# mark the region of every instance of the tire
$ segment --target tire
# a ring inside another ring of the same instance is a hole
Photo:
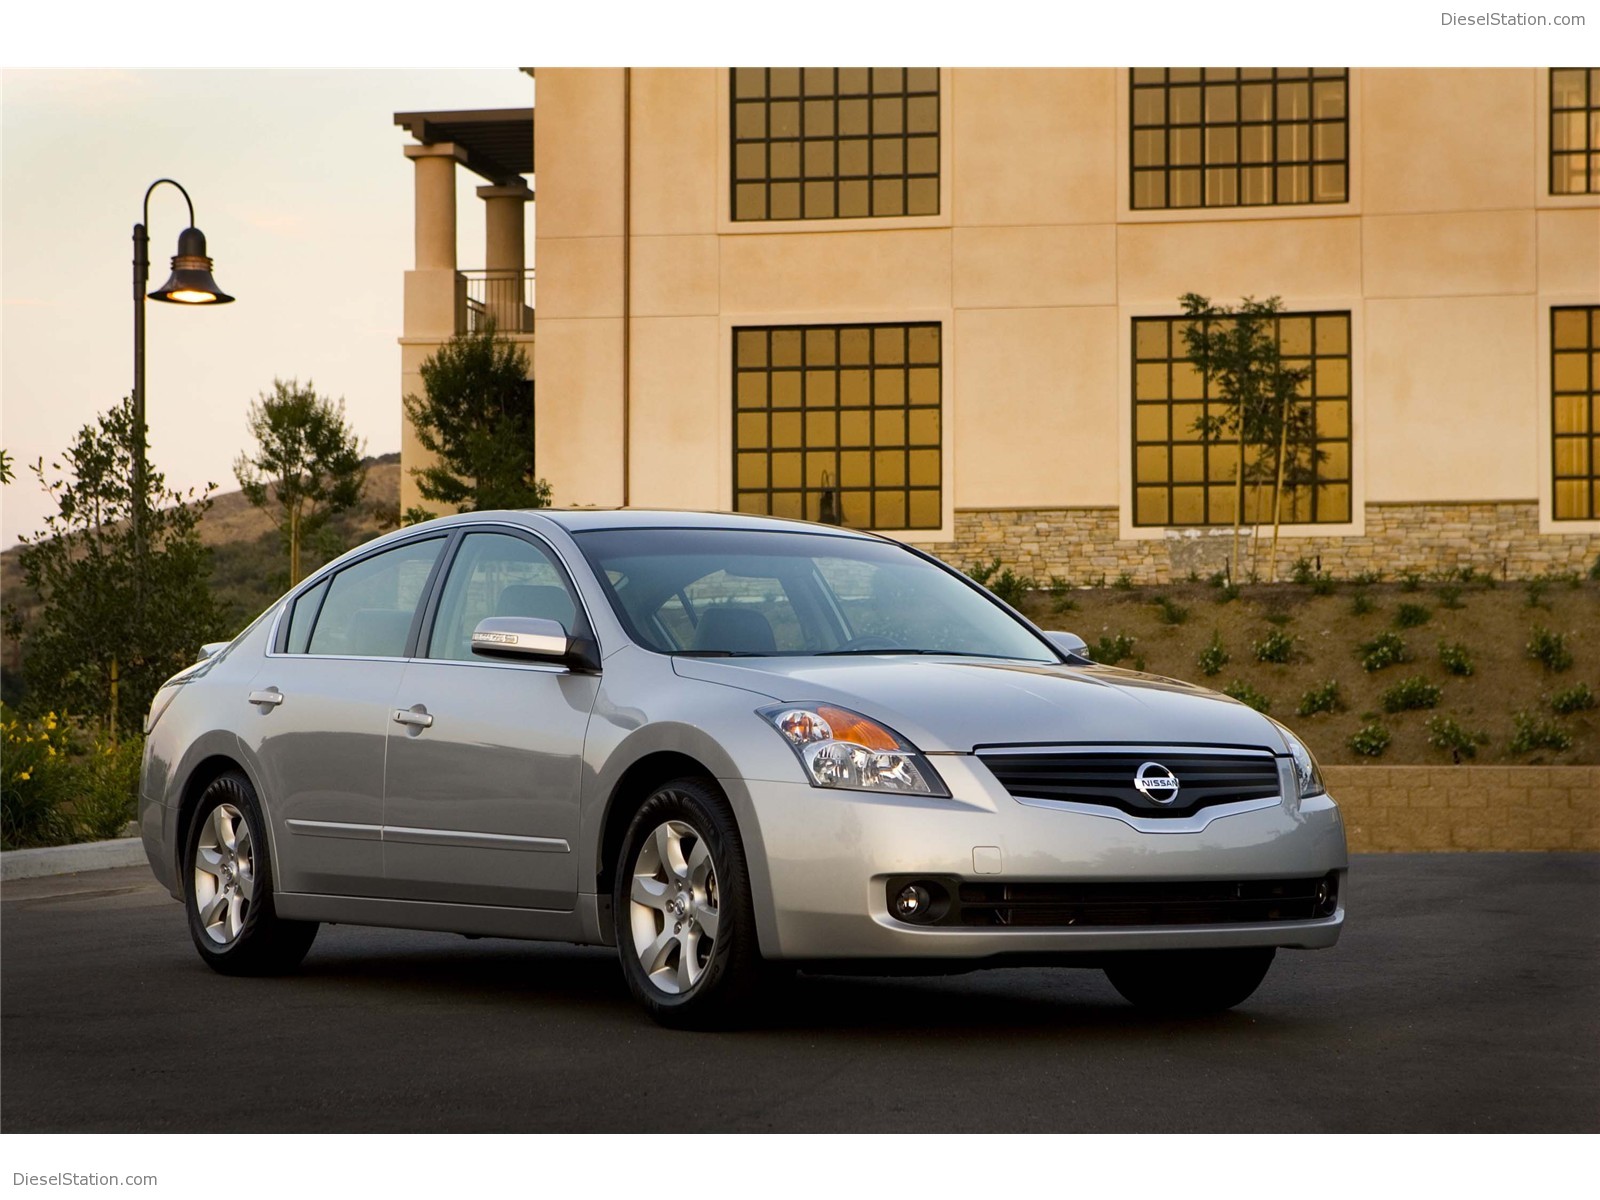
[[[186,837],[182,860],[185,904],[190,932],[200,956],[212,969],[226,975],[267,975],[291,971],[303,960],[317,933],[318,923],[279,919],[274,910],[270,853],[265,824],[254,788],[246,776],[234,770],[215,779],[202,794]]]
[[[1124,998],[1142,1010],[1168,1015],[1201,1015],[1231,1009],[1251,996],[1262,982],[1275,956],[1274,947],[1131,953],[1104,968],[1109,981]]]
[[[718,1028],[739,1024],[751,1011],[763,977],[746,862],[734,817],[723,795],[708,779],[680,778],[657,788],[639,809],[624,837],[613,884],[614,929],[624,974],[631,993],[659,1024],[675,1028]]]

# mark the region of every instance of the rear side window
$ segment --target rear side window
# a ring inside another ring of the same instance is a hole
[[[329,581],[325,580],[296,599],[292,611],[284,650],[291,654],[306,654],[312,630],[329,588]]]
[[[425,593],[429,576],[444,544],[443,537],[407,544],[367,558],[341,571],[331,579],[311,630],[306,652],[316,655],[403,657],[413,619]],[[292,620],[290,642],[293,646],[295,631]]]

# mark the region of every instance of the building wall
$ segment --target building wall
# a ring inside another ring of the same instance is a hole
[[[1350,202],[1338,206],[1145,212],[1128,208],[1127,73],[1111,69],[943,71],[941,201],[938,217],[733,223],[728,216],[728,84],[725,70],[539,70],[539,459],[560,503],[732,507],[731,329],[743,325],[881,320],[942,322],[945,486],[943,527],[903,535],[963,559],[999,555],[1037,574],[1128,573],[1156,580],[1215,556],[1216,538],[1132,525],[1130,331],[1134,316],[1176,312],[1179,293],[1196,290],[1220,300],[1280,294],[1290,309],[1348,309],[1352,323],[1353,505],[1348,525],[1285,527],[1281,559],[1322,554],[1330,568],[1351,571],[1468,563],[1516,575],[1581,565],[1600,551],[1600,522],[1550,521],[1549,306],[1600,302],[1600,199],[1548,196],[1543,148],[1547,76],[1542,70],[1354,70],[1350,86]],[[625,300],[631,398],[622,401]],[[624,296],[624,236],[631,211],[630,284]],[[619,448],[627,424],[630,474],[625,490]]]

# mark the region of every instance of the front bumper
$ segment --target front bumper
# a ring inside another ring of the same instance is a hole
[[[1289,797],[1269,806],[1218,817],[1188,832],[1145,832],[1108,810],[1103,814],[1045,808],[1019,802],[1003,790],[980,761],[969,755],[939,755],[933,762],[952,793],[952,799],[912,798],[814,788],[801,783],[728,779],[721,781],[741,812],[763,953],[769,957],[802,960],[836,959],[967,960],[1014,956],[1087,955],[1137,950],[1256,946],[1323,948],[1335,944],[1342,926],[1346,841],[1338,807],[1327,795],[1300,802]],[[1255,880],[1311,878],[1338,871],[1340,903],[1331,915],[1315,919],[1231,924],[1068,927],[925,927],[902,922],[888,912],[887,881],[896,876],[944,877],[990,884],[1009,882]]]

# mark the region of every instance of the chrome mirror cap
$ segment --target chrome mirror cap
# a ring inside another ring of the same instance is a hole
[[[1085,640],[1075,634],[1063,631],[1048,631],[1045,635],[1055,648],[1070,657],[1085,661],[1092,661]]]
[[[571,639],[561,623],[552,619],[521,617],[491,617],[479,622],[471,637],[471,651],[481,656],[560,662],[568,661],[571,651]]]

